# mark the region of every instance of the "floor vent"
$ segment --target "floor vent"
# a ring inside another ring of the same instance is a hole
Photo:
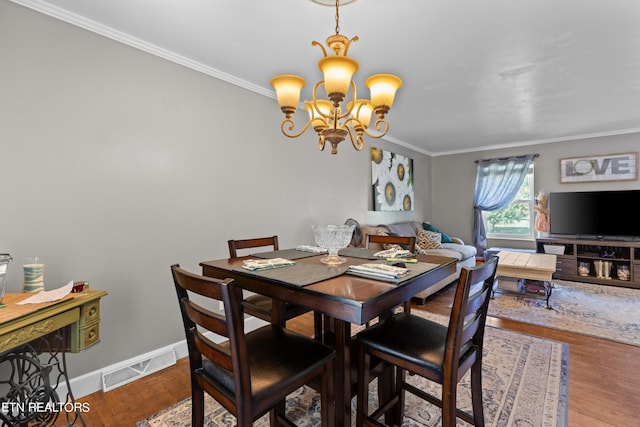
[[[103,391],[105,392],[133,381],[163,369],[176,363],[176,356],[173,348],[168,348],[146,354],[136,359],[132,359],[122,363],[108,371],[103,371],[102,376],[102,381]]]

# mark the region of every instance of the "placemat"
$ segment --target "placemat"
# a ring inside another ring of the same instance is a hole
[[[342,249],[338,252],[340,256],[368,259],[374,259],[379,260],[379,258],[373,255],[381,250],[377,249],[357,248],[351,247],[346,248]]]
[[[376,280],[399,284],[416,277],[426,272],[439,266],[438,264],[428,263],[423,262],[419,262],[414,264],[410,263],[405,264],[407,269],[411,270],[409,274],[400,278],[384,278],[376,276],[371,276],[364,273],[347,270],[347,274],[371,279]],[[386,261],[378,261],[375,263],[386,263]]]
[[[265,259],[282,258],[290,260],[300,259],[310,257],[321,255],[327,255],[325,254],[308,252],[299,250],[292,248],[293,249],[288,249],[273,251],[264,252],[251,254],[253,257]]]
[[[234,271],[250,275],[258,276],[281,282],[298,286],[305,286],[342,275],[346,272],[347,266],[329,267],[324,265],[303,263],[298,263],[290,266],[264,270],[252,271],[241,268],[234,269]]]

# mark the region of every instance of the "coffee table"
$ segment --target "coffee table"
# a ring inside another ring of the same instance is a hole
[[[549,302],[553,287],[552,276],[556,271],[556,255],[548,254],[518,252],[502,251],[497,254],[499,260],[496,275],[496,281],[499,285],[499,278],[506,278],[521,279],[525,282],[521,291],[514,291],[522,295],[539,295],[543,294],[546,300],[546,309],[552,309]],[[542,282],[542,287],[539,288],[540,293],[534,292],[531,286],[526,284],[526,280],[532,280]],[[511,292],[515,292],[510,289],[501,289],[502,291]]]

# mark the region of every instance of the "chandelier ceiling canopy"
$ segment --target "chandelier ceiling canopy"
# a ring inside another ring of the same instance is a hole
[[[319,137],[318,148],[323,151],[327,140],[331,145],[331,154],[337,154],[337,145],[348,137],[356,150],[361,150],[364,146],[364,135],[374,138],[379,138],[387,134],[389,126],[385,116],[389,111],[393,103],[396,91],[402,86],[402,81],[399,77],[389,74],[378,74],[368,77],[365,82],[370,91],[370,99],[358,98],[355,84],[352,78],[359,68],[358,62],[348,56],[350,44],[359,40],[357,36],[350,39],[340,34],[339,19],[339,0],[335,0],[335,34],[325,39],[328,50],[319,42],[313,40],[312,45],[320,48],[325,56],[317,63],[325,78],[314,85],[311,100],[304,100],[303,105],[309,116],[308,122],[298,131],[294,131],[295,125],[293,117],[300,103],[300,93],[305,81],[302,77],[288,74],[272,77],[271,84],[275,89],[278,102],[285,117],[281,125],[281,130],[286,137],[295,138],[301,136],[309,127],[313,127]],[[323,86],[326,99],[318,99],[318,89]],[[374,113],[377,115],[375,121],[371,126],[371,120]],[[326,1],[312,0],[325,5]]]

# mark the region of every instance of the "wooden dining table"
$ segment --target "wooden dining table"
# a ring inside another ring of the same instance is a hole
[[[340,253],[347,261],[336,267],[330,267],[320,263],[321,255],[289,249],[255,254],[239,258],[204,261],[200,263],[203,275],[216,278],[232,278],[241,280],[244,288],[252,292],[266,295],[273,298],[273,322],[284,325],[284,302],[306,306],[323,314],[326,321],[324,341],[332,345],[336,351],[334,375],[335,397],[335,426],[351,425],[351,403],[355,381],[353,377],[351,349],[351,325],[361,325],[388,314],[395,308],[410,300],[415,295],[456,272],[456,259],[430,255],[416,255],[417,263],[405,263],[412,273],[404,279],[388,281],[353,275],[347,271],[349,266],[373,262],[386,262],[382,260],[374,261],[373,251],[366,249],[348,248]],[[258,271],[249,271],[242,267],[245,260],[278,257],[294,260],[295,265],[287,267]]]

